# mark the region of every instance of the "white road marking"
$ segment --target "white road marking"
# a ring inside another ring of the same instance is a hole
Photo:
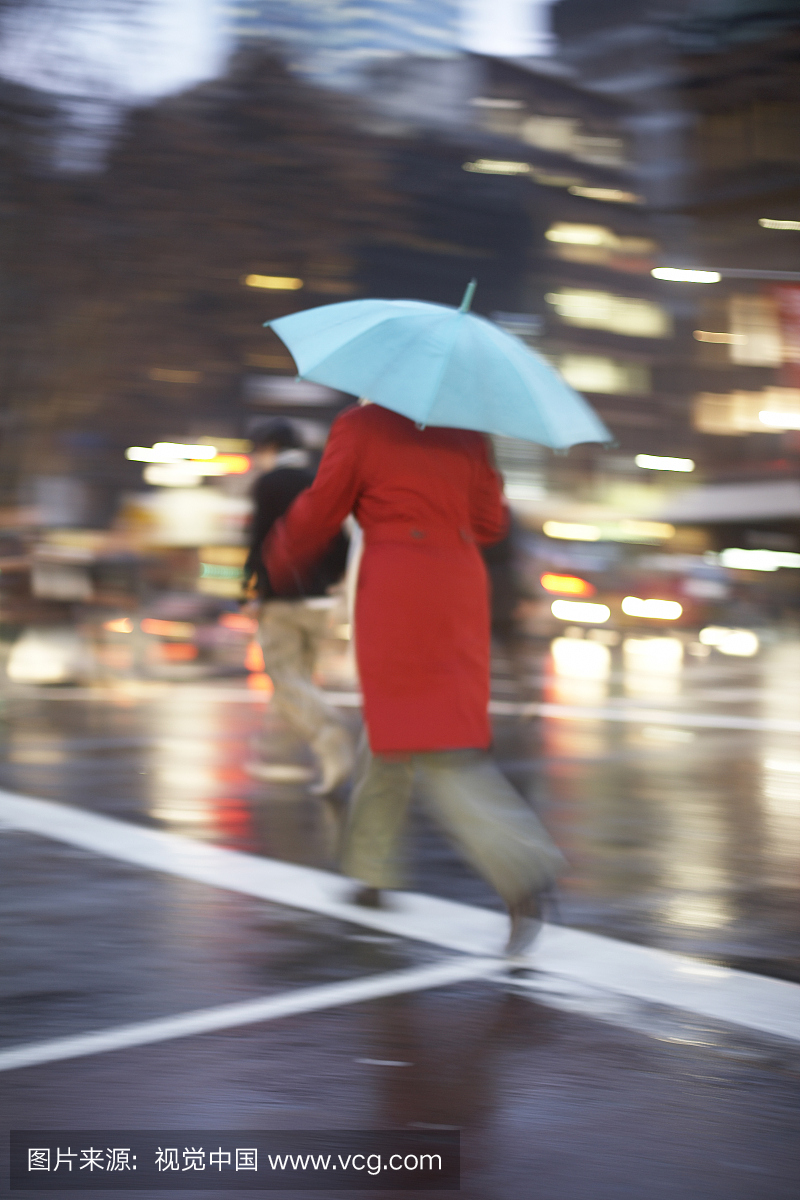
[[[358,1058],[354,1061],[359,1064],[380,1066],[397,1067],[405,1067],[413,1065],[411,1062],[396,1060],[388,1060],[369,1058]],[[495,974],[497,970],[497,963],[495,960]]]
[[[294,764],[272,763],[257,761],[245,762],[243,768],[245,772],[255,778],[270,782],[304,782],[314,778],[316,773],[313,769]]]
[[[507,919],[500,913],[422,894],[394,893],[388,910],[370,910],[348,902],[354,883],[328,872],[213,846],[176,834],[143,828],[65,805],[0,791],[0,819],[10,826],[131,863],[401,937],[483,957],[499,955],[507,933]],[[800,985],[704,963],[697,959],[563,927],[546,925],[525,962],[537,971],[614,994],[688,1010],[700,1015],[800,1041]]]
[[[618,706],[609,705],[601,707],[565,705],[551,703],[492,700],[489,706],[490,714],[501,716],[542,717],[563,720],[600,720],[625,723],[796,734],[800,733],[800,720],[743,716],[733,714],[639,708],[624,702]],[[52,692],[42,689],[16,690],[14,694],[21,698],[34,698],[38,700],[96,700],[104,702],[133,698],[149,700],[167,698],[167,687],[163,684],[163,690],[137,693],[109,688],[67,688]],[[175,685],[169,693],[170,703],[174,702],[176,689],[188,700],[205,700],[223,703],[246,703],[263,704],[267,701],[264,692],[242,688],[219,688],[191,685]],[[333,706],[349,708],[361,708],[361,696],[358,692],[338,691],[325,691],[325,698]]]
[[[250,1024],[274,1020],[284,1017],[416,991],[440,987],[497,974],[499,967],[497,958],[483,959],[469,957],[449,960],[432,965],[298,990],[273,996],[219,1006],[83,1034],[16,1046],[0,1051],[0,1072],[57,1061],[123,1049]]]
[[[497,715],[537,716],[565,720],[603,720],[615,722],[638,723],[684,727],[741,730],[788,733],[800,733],[800,720],[790,720],[707,713],[683,710],[676,711],[627,707],[600,707],[561,705],[546,703],[517,703],[492,700],[489,707],[490,712]]]

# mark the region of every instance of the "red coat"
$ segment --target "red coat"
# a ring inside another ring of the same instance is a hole
[[[356,651],[364,698],[364,716],[371,748],[375,753],[389,753],[487,747],[491,737],[488,719],[490,630],[488,582],[479,546],[502,538],[509,522],[499,477],[490,462],[486,439],[477,432],[431,427],[419,430],[412,421],[374,404],[346,410],[334,423],[314,484],[299,496],[266,543],[265,560],[273,584],[280,592],[314,561],[351,511],[365,532],[356,601]]]

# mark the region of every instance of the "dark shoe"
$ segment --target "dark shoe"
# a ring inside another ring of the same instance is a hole
[[[362,886],[353,897],[352,902],[357,905],[365,908],[380,909],[384,907],[382,893],[379,888],[370,886]]]
[[[543,919],[542,914],[542,891],[536,891],[528,894],[508,906],[510,921],[509,937],[505,950],[506,956],[513,958],[523,955],[533,942],[541,929]]]

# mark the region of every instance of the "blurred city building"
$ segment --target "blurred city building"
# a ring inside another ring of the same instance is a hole
[[[688,5],[503,3],[491,37],[477,3],[306,5],[258,0],[221,9],[233,57],[222,76],[128,110],[90,169],[67,168],[54,150],[64,118],[60,96],[12,71],[0,84],[0,118],[8,165],[2,196],[6,245],[2,501],[7,526],[151,530],[153,546],[217,546],[242,542],[247,472],[200,473],[193,464],[124,458],[128,447],[205,443],[222,454],[246,454],[248,421],[263,411],[296,417],[312,450],[321,448],[331,419],[350,398],[294,380],[294,363],[262,322],[298,308],[366,295],[457,303],[470,276],[480,281],[474,306],[543,353],[596,408],[617,439],[616,448],[578,447],[562,458],[531,444],[495,440],[509,495],[547,568],[621,571],[632,555],[668,551],[703,570],[703,554],[729,550],[800,552],[800,263],[800,152],[798,148],[800,16],[789,0],[698,0]],[[800,579],[787,558],[777,574]]]

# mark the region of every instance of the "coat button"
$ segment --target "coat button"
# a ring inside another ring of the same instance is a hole
[[[411,536],[416,539],[420,539],[425,537],[425,532],[417,529],[413,529],[411,532]]]

